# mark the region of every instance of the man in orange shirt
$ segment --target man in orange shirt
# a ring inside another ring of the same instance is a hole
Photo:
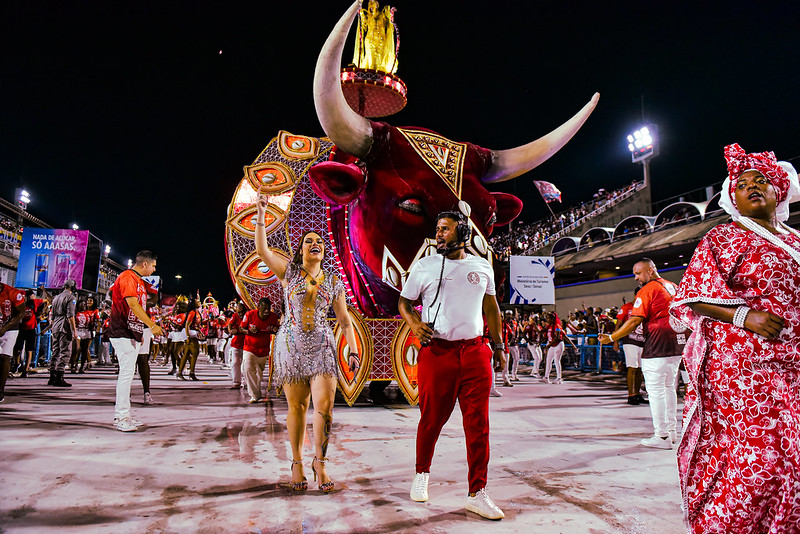
[[[269,298],[263,296],[258,303],[258,309],[246,312],[241,322],[240,329],[246,332],[244,339],[243,352],[243,364],[245,381],[250,398],[249,403],[254,404],[266,399],[261,396],[261,383],[264,371],[270,352],[272,339],[279,326],[279,317],[271,311],[271,302]]]
[[[660,277],[652,260],[645,258],[634,264],[633,271],[636,281],[641,285],[629,319],[614,334],[600,334],[598,338],[603,344],[613,343],[633,332],[638,325],[643,325],[645,339],[642,354],[642,368],[648,393],[654,429],[654,436],[640,441],[643,446],[668,449],[677,443],[677,405],[676,384],[681,358],[686,340],[685,327],[681,324],[672,325],[670,321],[669,305],[677,291],[677,286],[671,282]]]
[[[108,334],[119,363],[119,373],[117,383],[114,424],[116,429],[125,432],[134,432],[141,423],[133,419],[130,414],[130,390],[138,356],[139,348],[142,342],[144,329],[149,328],[154,336],[164,335],[161,327],[154,323],[145,310],[147,305],[148,283],[142,278],[155,273],[157,257],[152,252],[144,250],[137,253],[135,266],[121,273],[111,288],[112,296],[112,304]]]

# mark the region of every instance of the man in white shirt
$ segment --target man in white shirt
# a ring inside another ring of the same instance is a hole
[[[483,337],[484,327],[482,315],[486,315],[496,354],[503,352],[501,315],[495,296],[494,274],[491,265],[484,259],[465,253],[465,244],[469,239],[470,230],[467,218],[459,211],[439,213],[436,229],[437,255],[422,258],[412,267],[399,299],[399,312],[422,345],[418,359],[420,421],[418,427],[416,445],[416,473],[410,494],[413,500],[423,502],[428,500],[428,480],[435,444],[442,428],[451,415],[457,399],[462,412],[469,468],[469,493],[466,509],[489,519],[502,519],[504,514],[485,493],[489,455],[489,394],[493,379],[492,354]],[[422,303],[422,316],[415,311],[413,303],[419,299]],[[468,213],[469,207],[461,201],[460,208]]]

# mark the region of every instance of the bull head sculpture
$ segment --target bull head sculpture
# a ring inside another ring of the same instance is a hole
[[[522,202],[513,195],[488,191],[483,185],[512,179],[543,163],[567,143],[594,110],[599,98],[598,93],[573,117],[552,132],[526,145],[506,150],[490,150],[468,143],[455,142],[425,128],[398,128],[382,122],[371,121],[357,114],[349,107],[341,90],[340,67],[344,44],[360,4],[358,0],[341,18],[326,41],[317,61],[314,82],[314,101],[320,124],[336,147],[329,161],[317,165],[308,172],[314,192],[333,206],[332,228],[337,247],[348,249],[342,254],[349,278],[359,278],[365,295],[358,304],[368,315],[395,314],[397,297],[403,277],[424,246],[425,238],[431,234],[436,215],[464,199],[471,207],[471,222],[480,240],[491,234],[493,227],[509,223],[520,214]]]

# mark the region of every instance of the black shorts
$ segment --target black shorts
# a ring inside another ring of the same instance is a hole
[[[14,352],[21,350],[23,347],[23,342],[25,345],[25,350],[31,352],[35,350],[36,337],[36,330],[20,329],[14,346]]]

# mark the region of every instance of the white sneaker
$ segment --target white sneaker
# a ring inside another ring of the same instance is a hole
[[[468,496],[466,504],[466,510],[477,514],[487,519],[498,520],[505,517],[501,509],[495,505],[488,495],[486,494],[485,489],[480,489],[474,497]]]
[[[490,392],[490,397],[502,397],[502,394],[494,388],[492,388]]]
[[[114,423],[115,425],[125,419],[129,419],[134,426],[142,426],[143,424],[141,421],[131,416],[121,419],[115,415],[114,419]]]
[[[118,431],[127,432],[133,432],[139,429],[134,423],[130,417],[127,418],[124,418],[115,422],[115,427]]]
[[[547,383],[547,384],[551,383],[549,378],[541,378],[540,381],[542,383]]]
[[[672,449],[672,443],[668,436],[662,437],[655,435],[651,437],[646,439],[642,439],[640,442],[641,445],[648,447],[664,449]]]
[[[410,497],[413,501],[420,502],[424,502],[428,501],[428,491],[429,473],[416,473],[412,485],[410,492]]]
[[[554,383],[557,384],[562,384],[563,382],[564,381],[560,378],[556,379]]]
[[[150,393],[145,393],[143,403],[146,405],[153,405],[154,403],[153,399]]]

